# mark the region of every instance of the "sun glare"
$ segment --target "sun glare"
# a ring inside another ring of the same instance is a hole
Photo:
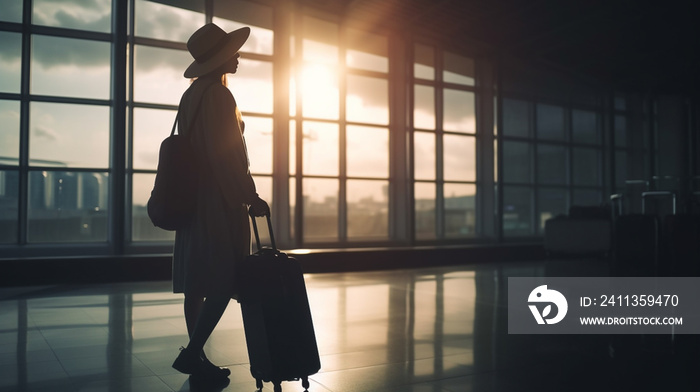
[[[301,82],[304,115],[310,117],[332,119],[336,119],[338,116],[339,95],[337,74],[334,68],[326,65],[318,64],[306,64],[302,70]]]

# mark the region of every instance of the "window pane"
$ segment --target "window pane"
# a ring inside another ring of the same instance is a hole
[[[475,83],[474,74],[475,76],[474,64],[474,60],[451,52],[444,52],[444,61],[443,80],[444,82],[468,85],[473,86]]]
[[[389,121],[388,94],[388,81],[383,79],[353,75],[347,75],[347,84],[346,115],[347,121],[384,125],[388,125]]]
[[[374,34],[352,29],[348,29],[347,33],[348,47],[346,54],[346,60],[348,67],[380,72],[389,72],[388,51],[388,39],[384,36]]]
[[[414,89],[414,128],[433,130],[435,129],[435,103],[434,90],[432,87],[426,86],[416,85]]]
[[[417,44],[414,47],[414,77],[421,79],[434,80],[434,74],[435,70],[434,65],[434,52],[433,48],[425,45]]]
[[[574,185],[591,186],[596,186],[600,185],[600,155],[598,150],[582,148],[573,148],[573,175]]]
[[[200,27],[205,24],[204,9],[204,0],[181,1],[167,0],[160,0],[156,2],[141,0],[135,0],[135,32],[136,36],[160,39],[172,41],[186,42],[192,34]],[[166,5],[166,3],[175,3],[177,6]],[[187,9],[179,8],[186,5]],[[185,72],[183,67],[181,72]]]
[[[169,136],[176,115],[176,111],[170,110],[149,109],[141,108],[134,108],[133,113],[133,168],[138,169],[155,170],[157,167],[160,144],[163,140]]]
[[[531,144],[523,142],[505,141],[503,143],[503,165],[504,181],[512,183],[529,183],[532,181],[531,152]]]
[[[132,193],[132,240],[137,241],[171,241],[175,239],[175,232],[171,231],[167,231],[154,226],[148,215],[146,206],[154,184],[155,178],[155,174],[133,174]]]
[[[337,176],[339,168],[339,130],[337,124],[314,122],[305,121],[303,125],[303,133],[304,137],[303,146],[303,173],[306,175],[322,175]]]
[[[348,226],[347,230],[349,239],[384,238],[388,238],[388,181],[356,180],[347,180],[347,212]]]
[[[313,242],[318,241],[338,241],[338,180],[332,179],[317,179],[307,178],[303,180],[304,212],[304,240]]]
[[[513,236],[534,235],[534,228],[532,224],[532,206],[533,192],[531,188],[506,186],[503,192],[503,231],[505,236]]]
[[[250,169],[252,173],[259,174],[272,174],[272,144],[273,122],[271,118],[264,118],[248,116],[244,118],[245,124],[245,130],[244,134],[246,142],[250,163]]]
[[[615,147],[625,147],[627,144],[627,124],[626,117],[621,115],[617,115],[614,119],[614,129]]]
[[[470,236],[476,234],[476,218],[475,207],[476,185],[462,184],[444,184],[444,203],[445,235],[449,237],[457,237]]]
[[[462,136],[445,134],[444,137],[444,158],[444,179],[448,181],[476,181],[475,165],[476,159],[476,147],[475,138],[470,136]]]
[[[31,90],[33,94],[66,96],[88,98],[109,99],[110,89],[110,43],[48,36],[32,35]]]
[[[539,228],[540,234],[543,234],[546,220],[562,214],[566,214],[568,210],[568,191],[557,189],[542,189],[538,191],[539,223]]]
[[[0,243],[16,243],[18,239],[18,210],[19,206],[18,202],[19,194],[19,173],[16,171],[0,171]]]
[[[183,77],[183,73],[192,61],[192,57],[185,51],[159,48],[136,45],[134,57],[134,101],[178,105],[183,92],[190,86],[190,80]]]
[[[33,0],[33,9],[32,22],[33,24],[57,27],[104,32],[111,32],[111,0],[96,0],[76,2],[49,0]]]
[[[20,103],[17,101],[12,101],[0,100],[0,165],[17,165],[19,158],[19,145]]]
[[[598,124],[598,117],[596,112],[580,110],[572,110],[572,118],[573,136],[574,142],[581,143],[586,143],[599,144],[600,140]]]
[[[389,129],[383,128],[352,126],[347,126],[346,134],[347,142],[347,175],[357,177],[371,177],[388,178],[389,174]]]
[[[538,182],[542,184],[567,184],[568,177],[567,172],[568,164],[566,147],[560,146],[540,145],[537,146],[538,172]]]
[[[229,32],[245,26],[250,27],[251,33],[249,38],[241,49],[244,52],[249,52],[269,55],[273,55],[273,43],[274,39],[273,30],[273,19],[272,8],[267,6],[253,3],[249,1],[227,0],[214,0],[214,12],[216,16],[213,18],[213,22],[226,31]]]
[[[2,6],[2,11],[0,14],[0,21],[20,23],[22,22],[23,6],[23,0],[4,0]]]
[[[417,179],[424,179],[426,180],[435,179],[436,173],[436,164],[435,135],[431,133],[421,132],[414,132],[414,177]]]
[[[415,183],[414,187],[415,209],[415,234],[417,239],[434,239],[436,236],[436,222],[435,218],[436,206],[436,189],[434,183]]]
[[[563,140],[566,138],[564,118],[564,110],[562,107],[542,104],[537,104],[537,136],[542,139],[559,140]]]
[[[272,114],[273,108],[272,63],[241,58],[238,70],[235,75],[228,75],[229,79],[229,87],[241,111],[268,114]]]
[[[474,93],[465,91],[444,89],[444,111],[443,130],[448,131],[471,133],[476,133],[475,118],[475,106]]]
[[[503,128],[502,133],[506,136],[510,136],[527,137],[531,135],[530,129],[531,119],[529,107],[529,102],[517,100],[503,98],[503,108],[502,112],[503,116]]]
[[[0,92],[20,93],[21,60],[21,34],[8,32],[0,32]]]
[[[29,175],[28,242],[94,242],[107,240],[107,206],[109,179],[106,173],[31,171]]]
[[[316,18],[305,16],[304,21],[303,60],[314,63],[330,64],[334,65],[338,63],[338,39],[339,33],[337,24],[321,20]]]
[[[573,205],[586,206],[598,206],[602,201],[601,195],[601,191],[597,190],[574,190],[573,195]]]
[[[109,107],[103,106],[32,102],[30,106],[30,149],[29,153],[30,165],[104,168],[108,167],[109,159],[110,111]]]

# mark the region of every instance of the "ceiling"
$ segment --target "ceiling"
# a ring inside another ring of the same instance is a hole
[[[369,20],[398,29],[426,32],[433,37],[447,42],[447,46],[462,47],[474,47],[498,58],[515,57],[563,69],[576,74],[593,77],[622,89],[642,92],[695,94],[700,92],[700,17],[691,1],[677,2],[654,2],[642,0],[385,0],[303,0],[304,4],[334,12],[349,20]]]

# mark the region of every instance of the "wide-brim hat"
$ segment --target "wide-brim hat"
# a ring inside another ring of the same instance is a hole
[[[187,48],[195,60],[184,72],[184,77],[189,78],[199,77],[213,71],[220,66],[237,53],[248,38],[250,34],[250,27],[244,27],[227,33],[219,27],[212,23],[208,23],[200,28],[192,34],[187,43]]]

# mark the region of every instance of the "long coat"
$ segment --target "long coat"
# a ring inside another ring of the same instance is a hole
[[[257,197],[255,186],[249,170],[249,164],[243,134],[244,125],[235,101],[228,88],[222,85],[219,78],[200,78],[194,82],[184,94],[180,104],[178,123],[181,134],[189,136],[198,160],[199,179],[197,193],[197,204],[193,220],[189,227],[176,232],[173,259],[173,292],[199,296],[223,296],[236,297],[235,270],[236,262],[250,254],[251,236],[247,208]]]

